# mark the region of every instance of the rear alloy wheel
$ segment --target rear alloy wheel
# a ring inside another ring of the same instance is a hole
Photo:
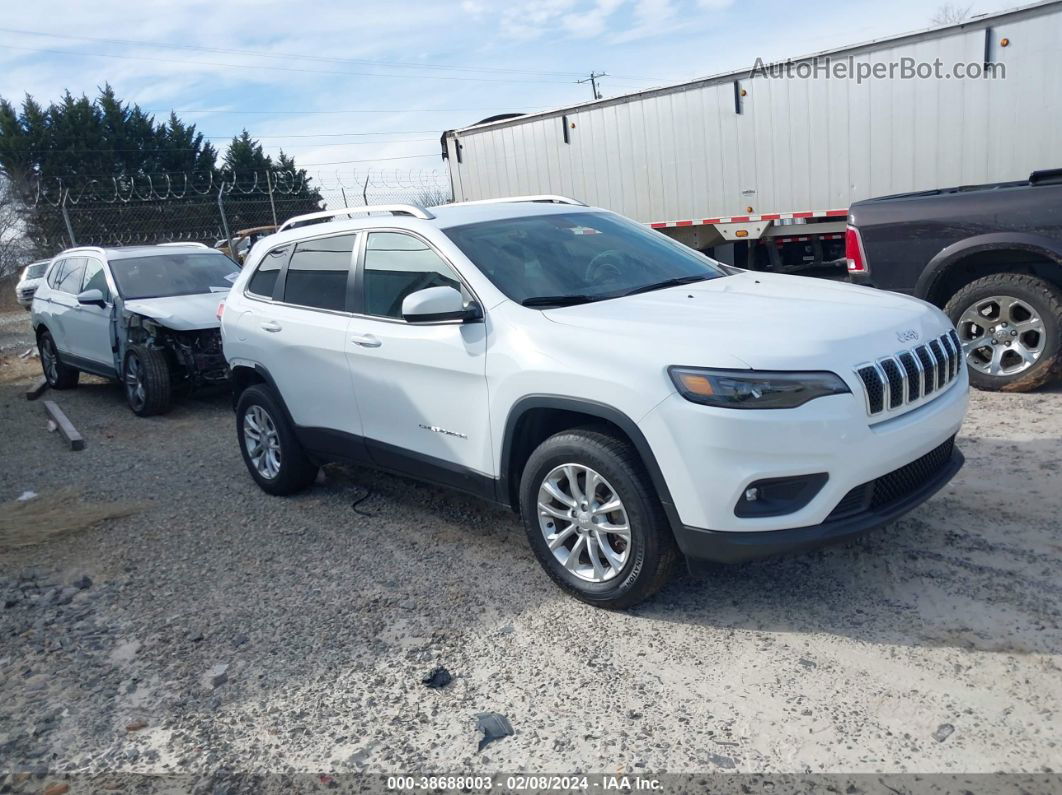
[[[249,472],[261,489],[277,496],[292,494],[311,486],[316,477],[319,468],[305,454],[274,392],[266,385],[255,385],[248,388],[240,395],[236,409],[237,433],[241,453]]]
[[[38,340],[39,353],[42,366],[42,370],[50,388],[58,390],[70,389],[78,385],[79,373],[77,369],[64,365],[61,360],[53,339],[49,331],[43,331]]]
[[[955,325],[974,386],[987,390],[1028,391],[1044,383],[1057,373],[1062,359],[1062,340],[1059,333],[1062,320],[1062,290],[1047,282],[1030,275],[1004,273],[982,278],[968,285],[948,302],[946,310]]]

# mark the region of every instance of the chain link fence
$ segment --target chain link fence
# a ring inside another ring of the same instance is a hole
[[[25,233],[37,255],[50,256],[73,245],[122,246],[194,241],[214,246],[238,235],[239,230],[282,223],[292,216],[319,210],[390,203],[407,203],[430,207],[452,201],[449,179],[444,171],[371,171],[345,178],[277,172],[231,175],[231,179],[197,181],[185,174],[80,184],[73,180],[52,179],[35,185],[24,205]]]

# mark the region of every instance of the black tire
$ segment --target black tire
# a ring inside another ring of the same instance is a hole
[[[122,380],[128,404],[132,411],[139,416],[144,417],[163,414],[169,411],[172,405],[172,387],[169,366],[164,353],[157,349],[141,345],[132,345],[127,352],[123,364]]]
[[[57,390],[71,389],[77,386],[79,379],[80,371],[75,368],[64,365],[50,333],[46,330],[40,333],[38,337],[38,349],[42,365],[42,370],[50,388]]]
[[[262,384],[258,384],[245,389],[237,401],[236,412],[236,430],[239,447],[248,471],[262,490],[274,495],[289,495],[306,489],[313,483],[320,468],[309,459],[295,435],[280,401],[271,388]],[[245,424],[248,413],[252,413],[261,427],[261,415],[254,410],[265,413],[279,446],[277,457],[279,464],[271,477],[264,474],[253,459],[249,450]]]
[[[660,589],[668,580],[678,555],[678,551],[666,517],[643,464],[635,450],[626,442],[603,430],[591,428],[577,428],[556,434],[543,442],[530,456],[524,468],[520,486],[520,507],[530,545],[542,566],[557,585],[580,600],[599,607],[618,609],[630,607],[646,599]],[[544,479],[556,468],[570,463],[588,467],[605,479],[622,502],[630,532],[629,549],[624,542],[628,557],[619,572],[600,582],[590,582],[569,571],[550,548],[539,522],[538,494]]]
[[[995,296],[1014,298],[1026,305],[1041,319],[1041,331],[1031,333],[1044,335],[1042,352],[1033,364],[1018,372],[993,375],[979,370],[971,364],[968,368],[971,384],[979,389],[991,391],[1027,392],[1055,378],[1062,370],[1062,289],[1038,277],[1015,273],[998,273],[977,280],[965,286],[946,303],[945,311],[958,330],[961,340],[969,340],[972,331],[960,323],[963,315],[978,303]],[[977,357],[983,357],[985,351],[992,348],[986,348],[973,354]],[[1003,354],[1013,359],[1018,353]]]

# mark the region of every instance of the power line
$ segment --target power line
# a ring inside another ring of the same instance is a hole
[[[317,70],[286,67],[187,60],[93,52],[88,52],[22,47],[5,43],[3,47],[29,52],[46,53],[70,56],[111,58],[199,66],[214,66],[218,67],[289,72],[294,73],[368,77],[409,80],[415,76],[404,74],[400,75],[369,72],[352,72]],[[518,80],[503,78],[471,77],[444,75],[418,75],[416,79],[425,79],[470,82],[484,82],[538,84],[555,84],[569,82],[565,80]]]
[[[411,110],[407,108],[384,109],[308,110],[237,110],[215,109],[141,109],[148,113],[170,113],[187,114],[206,113],[235,115],[239,114],[256,115],[315,115],[338,114],[371,113],[406,113]],[[485,107],[481,108],[417,108],[416,113],[437,112],[487,112],[496,113],[499,109],[495,107]],[[545,110],[554,106],[528,106],[526,110]]]
[[[91,148],[77,147],[76,153],[141,153],[147,156],[155,156],[172,152],[199,152],[203,150],[193,147],[162,147],[155,149],[150,147],[128,148]],[[415,139],[398,139],[374,141],[358,141],[305,144],[315,148],[324,147],[347,146],[385,145],[420,142],[435,141],[437,138],[417,138]],[[42,152],[34,153],[30,152],[31,156],[38,156],[46,153]],[[267,147],[280,147],[280,144],[268,144]]]
[[[17,29],[0,27],[0,32],[103,43],[143,46],[249,56],[262,58],[307,60],[322,62],[345,63],[410,69],[507,73],[570,78],[579,76],[581,72],[543,71],[500,67],[451,65],[396,61],[344,58],[329,56],[270,52],[229,48],[218,48],[140,40],[105,38]],[[641,82],[658,81],[662,78],[649,77],[613,76],[613,79],[631,80]]]

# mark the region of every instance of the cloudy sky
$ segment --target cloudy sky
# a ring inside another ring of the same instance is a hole
[[[265,0],[8,1],[0,22],[0,96],[17,101],[27,92],[46,104],[66,91],[93,96],[100,85],[111,82],[120,96],[164,116],[172,107],[220,145],[246,126],[274,154],[281,146],[312,172],[349,178],[366,169],[444,169],[438,154],[439,132],[497,113],[541,109],[590,99],[590,86],[574,82],[592,70],[608,72],[600,87],[606,96],[751,65],[757,57],[770,61],[927,27],[940,4],[934,0],[806,0],[800,3],[742,0],[328,0],[269,2]],[[1015,6],[1016,1],[971,0],[973,14]]]

